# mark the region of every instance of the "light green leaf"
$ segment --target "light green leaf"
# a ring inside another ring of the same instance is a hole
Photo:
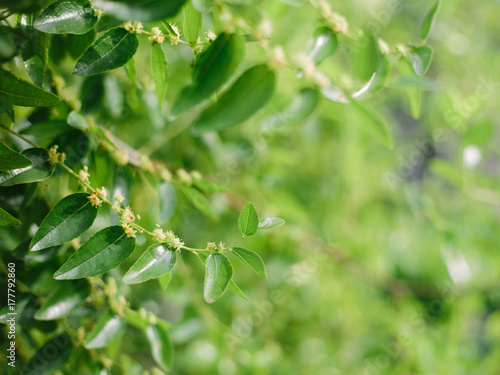
[[[227,92],[222,95],[218,102],[209,107],[202,112],[192,125],[192,130],[193,134],[200,134],[207,131],[218,130],[243,122],[254,114],[264,106],[269,100],[273,94],[275,81],[275,73],[268,68],[267,65],[262,64],[253,67],[244,72]]]
[[[157,190],[159,202],[159,223],[163,224],[169,220],[175,212],[177,205],[177,196],[174,188],[171,183],[167,182],[163,182],[158,185]]]
[[[52,175],[54,168],[48,161],[48,154],[46,150],[38,148],[30,148],[22,151],[21,154],[31,160],[32,164],[27,167],[6,171],[0,174],[0,186],[9,186],[46,180]]]
[[[228,285],[228,289],[230,290],[237,295],[246,300],[250,302],[252,301],[243,293],[243,292],[235,282],[231,279]]]
[[[35,21],[34,26],[37,30],[46,33],[61,34],[65,33],[72,34],[84,34],[91,30],[96,25],[98,18],[89,0],[59,0],[45,9]]]
[[[123,335],[126,328],[126,324],[119,316],[114,314],[111,310],[106,310],[101,316],[85,341],[84,348],[93,349],[101,348],[106,346]]]
[[[65,333],[56,336],[47,341],[33,356],[30,360],[27,365],[23,367],[22,375],[43,375],[52,373],[67,361],[71,354],[73,348],[70,337]],[[57,350],[57,355],[47,355],[47,353],[53,353]],[[43,367],[39,365],[43,363]]]
[[[202,14],[196,11],[190,0],[184,5],[183,12],[183,28],[184,34],[188,43],[193,46],[196,45],[202,25]]]
[[[121,226],[111,226],[100,231],[93,236],[78,249],[63,265],[54,275],[54,279],[74,279],[98,275],[102,274],[111,269],[116,267],[128,258],[134,250],[135,244],[135,237],[128,237]]]
[[[159,106],[161,109],[164,98],[167,92],[167,77],[168,79],[167,61],[161,44],[159,43],[153,42],[152,49],[152,70]]]
[[[83,129],[88,129],[89,125],[87,121],[84,116],[82,116],[79,112],[73,111],[71,112],[70,112],[67,118],[67,123],[72,126],[76,128]]]
[[[413,117],[416,119],[420,118],[422,107],[422,91],[420,87],[416,86],[417,87],[409,87],[405,88],[410,105],[410,111]],[[407,77],[411,79],[415,79],[418,78],[413,68],[411,61],[404,57],[401,57],[398,62],[398,67],[400,72],[403,77]]]
[[[421,35],[423,40],[426,40],[432,29],[435,22],[436,16],[440,8],[441,4],[441,0],[437,0],[433,7],[430,10],[426,15],[422,23],[421,30]]]
[[[74,284],[74,282],[64,282],[60,284],[59,288],[40,308],[35,315],[35,319],[44,321],[51,320],[56,320],[68,315],[74,308],[83,303],[90,293],[90,289],[89,284],[85,281]]]
[[[412,66],[416,74],[419,76],[423,75],[427,71],[432,59],[433,53],[432,49],[428,47],[424,46],[423,47],[413,48],[410,52],[412,62]]]
[[[125,275],[123,279],[125,283],[132,284],[141,283],[154,278],[157,278],[171,272],[176,260],[176,252],[171,246],[165,243],[157,243],[150,246],[141,256]]]
[[[21,221],[20,221],[11,215],[0,207],[0,226],[14,226],[21,225]]]
[[[188,199],[196,208],[202,212],[207,216],[213,219],[217,219],[216,215],[212,211],[210,207],[210,202],[207,197],[195,188],[191,186],[182,186],[182,190]]]
[[[81,76],[86,76],[100,74],[117,68],[122,66],[133,57],[137,50],[138,46],[138,40],[136,35],[129,32],[123,28],[116,28],[108,31],[97,40],[84,54],[77,63],[73,70],[73,74]]]
[[[40,107],[53,106],[59,103],[60,99],[55,95],[36,86],[31,83],[20,79],[10,72],[0,69],[0,102],[5,102],[13,105],[31,107]]]
[[[210,254],[206,261],[206,266],[204,286],[204,297],[207,303],[214,303],[226,290],[233,274],[233,270],[231,264],[227,258],[227,257],[221,254]]]
[[[131,1],[122,2],[105,0],[95,0],[95,5],[106,13],[115,17],[123,21],[135,20],[145,22],[157,21],[173,17],[178,13],[185,1],[186,0],[153,0]]]
[[[90,228],[96,217],[98,208],[91,205],[90,201],[88,200],[89,194],[85,193],[75,193],[64,198],[58,202],[45,218],[37,231],[30,244],[30,250],[35,251],[58,245],[71,240],[77,237]]]
[[[258,276],[262,278],[266,278],[267,276],[265,265],[262,259],[256,252],[243,248],[239,247],[235,247],[232,252],[245,266],[255,272]]]
[[[27,71],[34,84],[38,86],[42,86],[47,68],[49,46],[50,42],[50,35],[41,32],[33,28],[33,22],[32,15],[24,14],[21,18],[20,23],[21,29],[28,35],[28,40],[21,44],[21,54]]]
[[[22,168],[29,167],[32,163],[32,161],[23,155],[11,149],[7,146],[4,143],[0,142],[0,171],[5,171]]]
[[[145,333],[149,343],[153,359],[160,368],[165,371],[171,371],[173,367],[174,348],[168,331],[163,325],[156,323],[158,324],[150,325],[148,326]]]
[[[385,56],[380,55],[379,64],[376,72],[372,76],[368,82],[359,90],[352,94],[352,98],[363,99],[371,96],[378,91],[383,88],[387,79],[390,69],[389,63]]]
[[[321,27],[316,29],[313,34],[306,47],[306,52],[307,56],[313,60],[317,64],[319,64],[327,58],[334,54],[337,49],[338,45],[338,41],[336,33],[332,31],[330,27]]]
[[[381,55],[378,48],[378,40],[373,31],[369,28],[365,28],[363,34],[358,39],[353,47],[351,61],[352,70],[355,77],[363,81],[369,80],[376,71],[379,65],[379,60]]]
[[[285,224],[285,220],[280,218],[266,218],[259,223],[258,230],[268,230],[280,227]]]
[[[245,236],[252,235],[257,232],[259,225],[259,221],[257,212],[253,203],[247,202],[240,213],[238,220],[238,226],[241,233]]]
[[[388,125],[384,119],[379,115],[375,112],[365,107],[355,100],[351,98],[350,102],[350,106],[357,117],[360,125],[374,137],[378,142],[384,146],[389,149],[393,149],[394,145],[393,138]]]
[[[183,89],[176,101],[172,109],[172,115],[177,116],[192,107],[207,99],[223,85],[232,76],[243,59],[245,52],[245,45],[241,37],[237,34],[232,34],[222,33],[217,38],[200,56],[195,64],[193,72],[193,84]]]
[[[159,283],[162,290],[166,290],[168,287],[172,278],[172,273],[170,272],[158,278]]]

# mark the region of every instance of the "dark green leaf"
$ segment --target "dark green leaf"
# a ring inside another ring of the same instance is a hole
[[[5,171],[27,167],[31,165],[32,161],[26,157],[19,153],[7,147],[4,143],[0,142],[0,171]]]
[[[89,194],[85,193],[75,193],[64,198],[56,204],[43,221],[30,244],[30,250],[35,251],[58,245],[71,240],[79,236],[91,226],[95,219],[97,214],[98,208],[91,205],[90,201],[88,200]]]
[[[69,34],[66,39],[66,47],[68,52],[72,58],[76,60],[76,59],[80,58],[83,54],[94,41],[96,36],[96,31],[93,29],[88,32],[84,34],[80,35]]]
[[[421,35],[423,40],[426,40],[435,22],[436,16],[441,4],[441,0],[437,0],[433,7],[430,10],[426,15],[422,23],[421,30]]]
[[[122,66],[133,57],[137,50],[138,44],[138,40],[136,35],[129,32],[123,28],[115,28],[107,32],[98,39],[84,54],[77,63],[73,71],[74,75],[84,76],[100,74]]]
[[[150,325],[148,326],[145,333],[149,343],[153,359],[160,368],[165,371],[169,371],[173,369],[173,364],[174,348],[168,331],[163,325],[156,323],[158,324]]]
[[[309,41],[306,48],[306,52],[309,58],[310,58],[317,64],[319,64],[327,58],[334,54],[337,49],[338,45],[338,41],[336,33],[327,27],[320,27],[314,31],[312,37]]]
[[[21,54],[28,73],[34,84],[41,87],[44,82],[48,59],[48,55],[50,40],[50,35],[41,32],[33,28],[33,23],[32,16],[26,14],[22,16],[20,24],[22,29],[26,34],[28,38],[21,46]]]
[[[365,27],[363,34],[358,39],[353,47],[351,65],[355,77],[363,81],[368,81],[377,70],[379,63],[380,53],[378,47],[378,40],[371,29]]]
[[[267,276],[265,265],[261,257],[256,253],[250,250],[243,248],[239,247],[235,247],[232,252],[245,266],[253,271],[262,278],[266,278]]]
[[[39,17],[35,20],[34,27],[40,31],[46,33],[61,34],[65,33],[72,34],[85,34],[93,28],[97,22],[98,18],[89,0],[59,0],[45,9]]]
[[[18,50],[18,46],[14,38],[10,28],[0,26],[0,64],[11,59],[17,54]]]
[[[423,47],[414,48],[410,52],[412,63],[413,68],[416,74],[419,76],[423,75],[427,71],[432,59],[433,51],[428,47],[423,46]]]
[[[62,282],[60,285],[58,290],[45,302],[35,315],[35,319],[40,320],[55,320],[68,315],[74,308],[83,303],[90,293],[90,288],[87,282],[84,281],[79,283],[69,282]]]
[[[109,310],[106,310],[101,316],[85,341],[85,348],[90,349],[94,349],[101,348],[106,346],[123,335],[126,328],[126,324],[120,317]]]
[[[271,229],[280,227],[285,224],[285,220],[284,220],[280,218],[266,218],[259,223],[258,229],[261,230],[269,230]]]
[[[413,87],[410,86],[405,89],[410,105],[410,111],[413,117],[416,119],[420,118],[422,107],[422,92],[421,88],[417,86]],[[411,61],[405,57],[401,57],[398,62],[398,67],[400,72],[403,77],[407,77],[411,79],[418,78],[412,65]]]
[[[243,59],[245,51],[245,45],[241,37],[236,34],[221,33],[205,52],[201,54],[194,67],[192,85],[183,89],[172,109],[172,114],[176,116],[207,99],[223,85],[234,73],[239,64]]]
[[[202,25],[202,14],[196,11],[191,1],[185,4],[183,10],[183,29],[186,40],[192,46],[196,45]]]
[[[135,246],[135,237],[128,237],[121,226],[111,226],[100,231],[93,236],[78,249],[63,265],[54,275],[54,279],[74,279],[98,275],[102,274],[111,269],[117,266],[127,259],[133,251]]]
[[[243,73],[228,91],[223,94],[219,101],[206,109],[202,112],[192,125],[192,130],[194,134],[200,134],[207,131],[214,130],[219,130],[240,123],[244,121],[254,114],[266,104],[273,94],[275,79],[275,73],[269,69],[266,65],[258,65],[249,69]]]
[[[41,375],[53,373],[53,371],[66,362],[70,355],[72,350],[71,339],[67,334],[63,333],[56,336],[46,342],[33,356],[28,363],[23,369],[22,375]]]
[[[240,213],[238,220],[238,226],[241,233],[245,236],[252,235],[257,232],[259,225],[259,221],[257,212],[253,203],[247,202]]]
[[[0,226],[14,226],[21,225],[21,221],[20,221],[11,215],[0,207]]]
[[[154,278],[157,278],[171,272],[176,260],[176,254],[175,249],[164,243],[157,243],[150,246],[141,256],[125,275],[123,279],[125,283],[132,284],[141,283]]]
[[[52,175],[54,167],[48,162],[48,154],[46,150],[38,148],[32,148],[21,151],[21,154],[31,160],[32,164],[28,167],[16,169],[4,172],[0,176],[0,186],[10,186],[15,185],[46,180]]]
[[[226,290],[233,274],[233,270],[231,264],[227,258],[227,257],[221,254],[210,254],[206,261],[206,266],[204,286],[204,297],[207,303],[214,303]]]
[[[160,43],[153,42],[152,49],[152,69],[158,101],[160,107],[161,109],[164,98],[167,92],[167,76],[168,78],[167,61],[163,49]]]
[[[26,81],[20,79],[10,72],[0,69],[0,100],[13,105],[31,107],[38,107],[53,106],[60,102],[60,100],[57,96],[38,87]]]
[[[186,0],[153,0],[131,1],[122,2],[118,1],[100,0],[96,0],[95,5],[107,13],[123,21],[134,20],[145,22],[156,21],[172,17],[176,15]]]

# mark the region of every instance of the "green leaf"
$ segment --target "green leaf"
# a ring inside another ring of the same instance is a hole
[[[210,202],[207,197],[195,188],[191,186],[183,186],[182,189],[183,192],[188,199],[196,208],[202,212],[207,216],[213,219],[217,218],[215,214],[212,211],[210,207]]]
[[[63,333],[56,336],[47,341],[33,356],[25,367],[23,367],[22,375],[41,375],[53,373],[53,371],[65,363],[70,356],[73,348],[71,344],[71,339],[67,334]]]
[[[5,102],[13,105],[31,107],[42,107],[53,106],[59,103],[60,99],[55,95],[40,88],[26,81],[20,79],[10,72],[0,69],[0,102]]]
[[[265,265],[262,259],[256,252],[243,248],[239,247],[235,247],[232,252],[245,266],[255,272],[258,276],[262,278],[266,278],[267,276]]]
[[[433,53],[432,49],[428,47],[424,46],[422,47],[415,48],[410,51],[410,54],[413,68],[416,74],[419,76],[423,75],[427,71],[432,59]]]
[[[7,146],[4,143],[0,142],[0,171],[5,171],[22,168],[28,167],[32,164],[31,160],[19,153],[11,149]]]
[[[71,34],[84,34],[91,30],[96,25],[98,18],[89,0],[59,0],[45,9],[35,21],[34,26],[36,29],[45,33],[60,34],[66,33]]]
[[[153,358],[156,363],[162,370],[169,371],[173,369],[173,364],[174,348],[168,331],[162,324],[158,324],[150,325],[146,328],[146,336],[148,340]]]
[[[164,98],[167,92],[167,76],[168,78],[167,61],[163,49],[160,43],[153,42],[152,49],[152,70],[159,106],[161,109]]]
[[[14,226],[21,225],[21,221],[20,221],[11,215],[0,207],[0,226]]]
[[[126,328],[126,324],[119,316],[114,314],[111,310],[107,309],[101,316],[85,341],[84,348],[93,349],[101,348],[106,346],[123,335]]]
[[[129,257],[133,251],[135,246],[135,238],[127,236],[124,230],[121,226],[111,226],[100,231],[93,236],[78,249],[63,265],[54,275],[54,279],[74,279],[98,275],[102,274],[111,269],[119,265]]]
[[[76,60],[76,59],[80,58],[83,54],[94,41],[96,36],[96,32],[94,28],[88,32],[84,34],[80,35],[69,34],[66,38],[66,48],[71,57]]]
[[[202,112],[192,125],[192,132],[195,134],[200,134],[207,131],[218,130],[240,123],[244,121],[254,114],[266,104],[273,94],[275,79],[275,73],[264,64],[252,67],[242,74],[229,90],[223,94],[219,101],[206,109]]]
[[[64,198],[58,202],[45,218],[36,233],[30,244],[30,250],[35,251],[62,244],[77,237],[87,230],[91,226],[95,219],[98,211],[97,207],[92,206],[88,198],[90,194],[84,193],[75,193]]]
[[[373,111],[365,107],[355,100],[351,98],[350,102],[350,106],[353,111],[357,117],[361,126],[373,136],[378,142],[384,146],[389,149],[393,149],[394,145],[392,135],[389,127],[385,120],[379,115]]]
[[[0,174],[0,186],[9,186],[41,181],[48,179],[52,175],[54,168],[48,161],[48,154],[46,150],[38,148],[32,148],[21,151],[21,154],[31,160],[32,164],[27,167],[7,171]]]
[[[169,220],[174,213],[177,206],[177,196],[174,188],[171,183],[167,182],[162,182],[158,185],[157,190],[159,202],[159,223],[163,224]]]
[[[30,77],[35,85],[40,86],[44,83],[45,75],[47,69],[48,55],[50,40],[50,35],[40,32],[33,28],[33,22],[32,15],[24,14],[21,18],[20,24],[22,29],[28,36],[28,40],[21,44],[21,53],[25,66]]]
[[[237,295],[246,300],[250,302],[252,301],[243,293],[243,292],[235,282],[231,279],[228,285],[228,289],[230,290]]]
[[[409,87],[405,88],[406,93],[410,104],[410,111],[413,117],[417,119],[420,117],[422,108],[422,91],[420,87],[417,86],[413,87]],[[403,77],[407,77],[412,79],[418,78],[413,67],[412,62],[408,59],[403,57],[398,60],[398,67],[400,72]]]
[[[257,232],[259,225],[259,221],[257,212],[253,203],[247,202],[240,213],[238,220],[238,226],[241,233],[245,236],[252,235]]]
[[[123,279],[125,283],[132,284],[141,283],[154,278],[157,278],[171,272],[176,260],[176,252],[171,246],[165,243],[157,243],[150,246],[141,256],[125,275]]]
[[[72,126],[76,128],[83,129],[88,129],[89,125],[86,119],[79,112],[73,111],[71,112],[70,112],[67,118],[67,123]]]
[[[433,7],[430,10],[426,15],[422,23],[421,30],[421,35],[423,40],[426,40],[432,29],[435,22],[436,16],[438,11],[439,11],[441,4],[441,0],[437,0]]]
[[[68,315],[74,308],[83,303],[90,293],[90,288],[88,283],[85,281],[76,284],[73,282],[64,282],[60,284],[59,288],[42,306],[35,315],[35,319],[43,321],[60,319],[61,318]]]
[[[353,47],[351,61],[352,70],[355,77],[361,80],[365,81],[369,80],[376,71],[379,64],[380,53],[378,47],[378,40],[373,31],[369,28],[365,28],[363,34],[358,39]]]
[[[268,230],[280,227],[285,224],[285,220],[280,218],[266,218],[259,223],[258,230]]]
[[[306,52],[307,56],[313,60],[317,64],[319,64],[327,58],[334,54],[336,52],[338,45],[338,41],[336,33],[327,27],[321,27],[316,29],[313,34],[306,47]]]
[[[86,76],[100,74],[117,68],[122,66],[133,57],[137,50],[138,46],[138,40],[136,35],[129,32],[123,28],[116,28],[110,30],[100,37],[84,54],[77,63],[73,70],[73,74],[81,76]]]
[[[199,189],[205,192],[210,193],[217,193],[226,192],[227,190],[226,188],[211,181],[207,180],[203,178],[194,178],[193,181],[193,185],[197,187]]]
[[[172,273],[170,272],[158,278],[159,283],[162,290],[166,290],[168,287],[172,278]]]
[[[232,76],[243,59],[245,52],[245,45],[242,38],[237,34],[232,34],[222,33],[217,38],[200,56],[195,64],[193,72],[193,84],[183,89],[176,101],[172,109],[172,115],[177,116],[192,107],[207,99],[223,85]]]
[[[186,40],[192,46],[196,45],[202,25],[202,14],[196,11],[190,0],[184,5],[183,12],[183,29]]]
[[[95,0],[95,5],[106,13],[115,17],[123,21],[135,20],[144,22],[148,22],[161,20],[175,16],[182,7],[186,0],[154,0],[128,1],[124,2],[104,0]]]
[[[233,271],[231,264],[226,256],[217,253],[215,254],[210,254],[206,261],[206,268],[204,286],[204,297],[207,303],[211,303],[215,302],[225,292],[232,277]]]
[[[385,56],[380,55],[379,64],[376,72],[372,76],[368,82],[359,90],[352,94],[352,98],[360,99],[369,97],[383,88],[386,82],[390,69],[389,63]]]

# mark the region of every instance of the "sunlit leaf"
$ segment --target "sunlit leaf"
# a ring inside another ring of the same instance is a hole
[[[160,108],[167,92],[167,61],[162,47],[160,43],[153,42],[152,49],[152,69],[158,101]]]
[[[31,160],[25,156],[13,150],[8,147],[2,142],[0,142],[0,171],[5,171],[22,168],[28,167],[32,164]]]
[[[35,21],[34,26],[36,29],[45,33],[51,33],[60,34],[64,33],[75,34],[84,34],[91,30],[96,25],[98,18],[89,0],[59,0],[47,7]]]
[[[153,359],[159,367],[165,371],[171,371],[173,366],[174,348],[168,331],[163,325],[156,323],[158,324],[150,325],[148,326],[145,333],[149,343]]]
[[[241,233],[245,236],[252,235],[257,232],[259,225],[259,221],[257,212],[253,203],[247,202],[240,213],[238,220],[238,226]]]
[[[206,261],[206,265],[204,287],[204,297],[207,303],[214,303],[226,290],[233,274],[233,270],[231,264],[227,258],[227,257],[221,254],[210,254]]]
[[[306,52],[309,58],[310,58],[317,64],[319,64],[327,58],[334,54],[336,52],[338,45],[338,41],[336,33],[331,30],[331,28],[325,27],[320,27],[314,31],[312,37],[309,41],[306,48]]]
[[[421,30],[421,36],[423,40],[427,39],[432,29],[435,22],[436,16],[438,12],[441,5],[441,0],[437,0],[434,5],[429,11],[426,15],[422,23]]]
[[[141,283],[151,279],[160,277],[170,272],[171,272],[176,260],[176,251],[170,245],[163,243],[157,243],[152,245],[148,248],[128,271],[123,278],[124,282],[130,284]]]
[[[15,169],[3,172],[0,175],[0,186],[9,186],[46,180],[51,176],[54,170],[53,166],[48,162],[48,154],[46,150],[38,148],[32,148],[21,151],[21,154],[32,161],[31,165],[23,168]]]
[[[261,257],[255,252],[244,248],[238,247],[233,247],[232,253],[248,268],[255,272],[258,276],[262,278],[266,278],[267,274],[264,263]]]
[[[126,324],[120,317],[109,310],[106,310],[101,316],[85,341],[85,348],[90,349],[95,349],[104,347],[121,337],[124,333],[126,328]]]
[[[14,226],[21,225],[21,221],[20,221],[11,215],[3,209],[0,206],[0,226]]]

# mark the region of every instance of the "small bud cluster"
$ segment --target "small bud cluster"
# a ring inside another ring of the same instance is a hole
[[[141,22],[137,22],[133,24],[129,21],[124,24],[124,28],[130,32],[132,33],[141,34],[143,31],[143,25]]]
[[[165,39],[165,37],[159,27],[153,27],[151,33],[151,34],[149,37],[150,40],[156,43],[160,43],[161,45]]]
[[[277,46],[273,48],[271,53],[269,65],[272,70],[277,70],[286,65],[286,60],[285,53],[284,49],[281,46]]]
[[[265,19],[255,28],[252,34],[252,37],[256,40],[261,42],[265,44],[267,44],[271,36],[272,30],[272,26],[271,22],[267,19]]]
[[[116,149],[113,153],[112,155],[114,160],[115,160],[118,165],[126,165],[129,161],[129,157],[127,153],[123,151]]]
[[[320,11],[323,18],[326,20],[333,31],[339,33],[347,33],[348,29],[348,23],[346,18],[337,13],[333,12],[330,6],[326,1],[322,1],[320,5],[321,7]]]
[[[215,41],[215,40],[217,37],[215,33],[211,30],[209,30],[205,33],[206,39],[209,42]]]
[[[54,165],[60,162],[64,162],[66,157],[66,154],[64,153],[58,153],[57,151],[58,147],[57,145],[53,145],[48,151],[48,159],[50,164],[53,165]]]
[[[207,251],[210,251],[210,253],[223,253],[226,248],[224,243],[220,242],[219,244],[215,244],[214,242],[208,242],[206,248]]]
[[[78,176],[79,174],[79,180],[81,184],[90,184],[90,180],[89,179],[90,175],[88,171],[88,167],[87,166],[83,166],[83,169],[80,170]]]
[[[120,214],[120,223],[128,237],[135,237],[136,232],[132,227],[133,222],[137,219],[133,212],[129,206],[127,206]]]
[[[191,185],[193,181],[193,176],[183,169],[180,169],[176,172],[178,180],[182,183],[186,185]]]
[[[173,31],[174,31],[175,35],[169,35],[168,37],[171,43],[171,45],[176,45],[179,43],[181,34],[179,29],[176,24],[169,24]]]
[[[182,241],[171,231],[164,232],[163,229],[161,229],[159,225],[155,225],[157,226],[153,232],[153,239],[155,242],[159,242],[166,243],[170,246],[176,250],[179,250],[183,245],[184,247],[184,242]]]
[[[118,193],[113,196],[113,203],[112,208],[115,212],[120,213],[121,209],[121,205],[125,198],[122,194]]]
[[[302,71],[305,78],[309,79],[321,87],[327,87],[330,83],[330,79],[320,70],[319,70],[311,59],[305,55],[301,55],[296,58],[296,62],[299,67]]]
[[[103,200],[105,200],[107,196],[107,192],[105,188],[101,187],[94,190],[94,191],[88,198],[92,206],[97,207],[102,205]]]

